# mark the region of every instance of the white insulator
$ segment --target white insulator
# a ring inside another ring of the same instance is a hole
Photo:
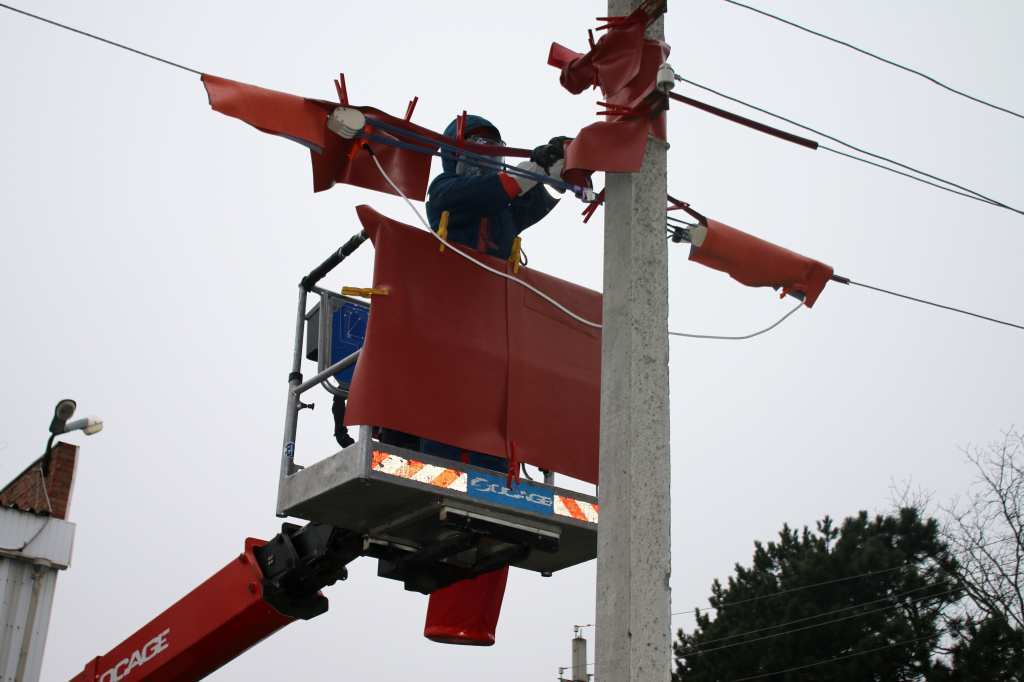
[[[365,115],[357,109],[346,107],[336,107],[327,121],[328,128],[344,139],[353,139],[364,128],[366,120]]]
[[[656,78],[656,87],[660,92],[667,93],[673,89],[675,84],[675,74],[674,70],[669,63],[665,62],[659,67]]]

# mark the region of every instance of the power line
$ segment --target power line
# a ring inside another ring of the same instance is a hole
[[[862,573],[813,583],[783,590],[774,593],[752,597],[725,604],[719,607],[711,606],[704,610],[722,611],[728,608],[776,597],[818,587],[854,580],[882,575],[895,571],[901,570],[917,563],[915,560],[908,560],[902,564],[889,568],[869,571]],[[1017,542],[1015,536],[994,540],[982,546],[982,548],[992,546],[1006,542]],[[701,609],[695,608],[690,610],[671,612],[672,616],[694,613]]]
[[[930,640],[937,636],[942,634],[942,632],[935,633],[937,634],[917,638],[880,646],[869,649],[856,652],[785,669],[738,678],[734,678],[731,682],[744,682],[789,673],[856,657],[900,646],[904,646]]]
[[[197,75],[203,76],[203,72],[194,69],[183,65],[114,41],[61,23],[26,11],[0,2],[0,7],[78,34],[145,57]]]
[[[911,179],[930,186],[970,199],[982,202],[994,206],[1016,211],[991,200],[971,193],[959,191],[894,168],[830,147],[826,145],[818,145],[820,149],[876,167]]]
[[[772,117],[821,136],[858,152],[905,169],[949,186],[945,187],[929,182],[925,179],[903,173],[895,169],[884,166],[859,157],[840,152],[832,148],[823,146],[819,144],[819,148],[876,166],[946,191],[980,201],[1024,215],[1024,211],[1013,207],[966,187],[882,155],[874,153],[819,130],[724,93],[676,74],[675,79]],[[950,188],[955,188],[967,193],[965,195]]]
[[[728,608],[748,603],[793,593],[817,587],[868,577],[882,575],[905,568],[913,562],[908,561],[907,563],[894,567],[886,569],[869,571],[864,573],[828,580],[779,591],[771,594],[753,597],[725,604],[720,607],[710,607],[706,610],[722,611]],[[691,610],[672,612],[672,616],[694,613],[701,609],[696,608]]]
[[[775,629],[786,627],[836,614],[843,613],[869,605],[894,600],[932,587],[935,585],[927,584],[903,592],[857,603],[836,609],[821,612],[816,614],[732,634],[702,640],[697,648],[701,650],[706,644],[734,639]],[[897,604],[892,607],[901,606]]]
[[[873,53],[842,40],[811,29],[758,8],[733,0],[724,0],[731,4],[757,13],[808,33],[843,46],[889,65],[903,70],[923,78],[948,91],[978,103],[1022,119],[1024,119],[1024,115],[1012,110],[997,105],[954,88],[922,72]]]
[[[761,335],[770,331],[778,326],[803,306],[802,300],[797,305],[768,327],[752,333],[740,336],[706,335],[668,331],[669,336],[675,336],[698,339],[725,340],[746,340]]]
[[[685,656],[694,656],[732,648],[792,634],[817,628],[901,607],[904,604],[896,604],[866,611],[822,622],[769,634],[742,641],[709,648],[699,648],[686,651],[679,655]],[[916,603],[951,594],[965,589],[961,587],[956,587],[949,590],[924,596],[910,601]]]
[[[844,277],[833,275],[832,280],[844,284],[853,285],[883,293],[919,303],[962,314],[999,324],[1022,330],[1024,330],[1024,326],[1012,322],[990,317],[966,310],[922,299],[848,279]]]

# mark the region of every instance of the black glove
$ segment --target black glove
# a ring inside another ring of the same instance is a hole
[[[551,139],[548,144],[537,146],[531,153],[530,160],[544,168],[545,172],[550,172],[551,165],[564,158],[564,144],[573,138],[562,136],[558,136]]]

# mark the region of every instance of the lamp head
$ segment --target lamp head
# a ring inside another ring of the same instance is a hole
[[[65,431],[66,422],[73,416],[77,406],[76,402],[71,399],[63,399],[57,403],[54,411],[54,415],[49,428],[51,434],[59,434]]]

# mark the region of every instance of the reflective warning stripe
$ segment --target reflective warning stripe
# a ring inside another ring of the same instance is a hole
[[[559,495],[555,495],[554,504],[554,510],[555,514],[569,517],[574,519],[591,523],[598,523],[599,515],[599,505],[568,497]]]
[[[467,473],[458,470],[429,464],[424,462],[379,451],[372,451],[372,470],[446,489],[462,492],[467,492]]]

